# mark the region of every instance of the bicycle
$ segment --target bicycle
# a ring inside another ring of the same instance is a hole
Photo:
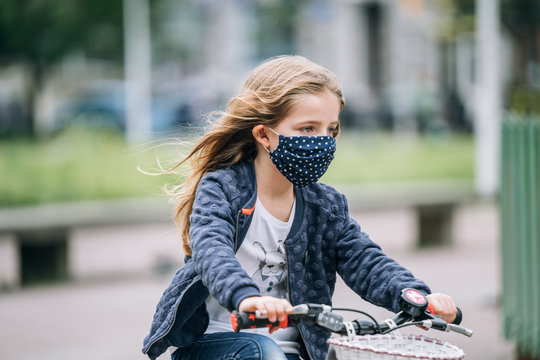
[[[296,325],[304,321],[308,321],[342,336],[329,338],[328,343],[332,346],[328,359],[335,357],[340,360],[355,359],[371,359],[375,360],[391,359],[395,360],[408,359],[428,359],[432,360],[463,359],[465,355],[461,349],[454,345],[435,339],[418,335],[398,335],[389,333],[407,326],[416,325],[426,329],[434,329],[448,332],[453,331],[469,337],[473,335],[473,331],[459,325],[463,317],[461,310],[457,307],[458,313],[453,323],[448,323],[435,314],[424,295],[420,292],[414,289],[407,288],[402,291],[399,302],[401,311],[389,319],[378,322],[368,313],[354,309],[344,308],[333,308],[329,305],[319,304],[301,304],[293,307],[294,312],[283,321],[270,323],[267,318],[258,312],[252,313],[234,311],[231,315],[231,322],[233,329],[237,332],[243,329],[279,326],[283,328]],[[344,321],[342,316],[333,311],[352,311],[361,313],[370,320],[358,319],[349,322]]]

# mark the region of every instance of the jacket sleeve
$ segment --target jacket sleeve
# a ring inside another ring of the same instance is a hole
[[[403,288],[414,288],[426,294],[432,293],[429,287],[422,281],[414,277],[411,272],[386,255],[378,245],[371,241],[368,235],[362,231],[358,223],[348,216],[347,201],[343,195],[345,212],[343,229],[337,241],[337,250],[338,272],[347,285],[364,299],[376,305],[381,306],[393,312],[399,312],[399,298]]]
[[[236,219],[236,214],[222,187],[231,186],[229,182],[215,174],[210,173],[201,179],[196,194],[190,219],[190,244],[192,251],[192,256],[197,272],[201,277],[203,283],[222,306],[226,307],[230,311],[236,309],[241,301],[247,297],[261,295],[258,287],[243,269],[235,256],[234,249],[234,243]]]

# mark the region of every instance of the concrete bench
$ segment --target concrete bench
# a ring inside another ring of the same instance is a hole
[[[419,181],[335,186],[347,196],[349,203],[349,211],[357,211],[375,209],[398,208],[411,208],[416,213],[418,233],[418,237],[416,243],[418,247],[450,245],[453,239],[452,228],[455,207],[478,200],[474,190],[472,182],[464,180],[431,180],[429,181]]]
[[[41,281],[53,281],[71,279],[81,280],[99,277],[119,276],[123,274],[148,272],[149,268],[156,266],[155,261],[156,257],[169,258],[173,256],[178,262],[182,259],[177,232],[172,219],[172,208],[165,197],[160,198],[143,198],[42,205],[4,209],[0,209],[0,288],[13,288]]]

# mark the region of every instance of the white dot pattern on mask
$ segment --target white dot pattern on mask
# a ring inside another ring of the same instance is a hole
[[[330,136],[293,136],[287,137],[279,134],[279,143],[277,148],[273,151],[269,153],[271,159],[281,173],[290,181],[297,186],[302,187],[315,182],[325,173],[330,163],[333,159],[336,148],[336,139]]]

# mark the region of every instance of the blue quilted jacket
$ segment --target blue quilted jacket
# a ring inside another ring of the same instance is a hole
[[[144,340],[143,352],[154,360],[170,346],[187,347],[199,338],[205,331],[209,322],[209,316],[204,304],[210,293],[227,309],[234,310],[244,298],[260,294],[258,287],[242,268],[235,255],[244,238],[250,223],[256,199],[256,181],[253,163],[248,161],[206,174],[201,180],[197,190],[191,217],[190,242],[193,254],[176,273],[157,306],[150,332]],[[321,183],[316,183],[302,188],[295,188],[296,200],[296,211],[291,230],[285,242],[288,271],[289,300],[294,305],[302,303],[314,303],[331,304],[337,274],[357,293],[367,301],[397,313],[400,290],[407,287],[415,288],[427,294],[431,292],[425,283],[415,278],[411,273],[385,254],[360,228],[356,221],[349,217],[346,198],[333,188]],[[325,342],[331,333],[312,324],[300,324],[299,328],[303,354],[305,359],[324,360],[329,347]]]

